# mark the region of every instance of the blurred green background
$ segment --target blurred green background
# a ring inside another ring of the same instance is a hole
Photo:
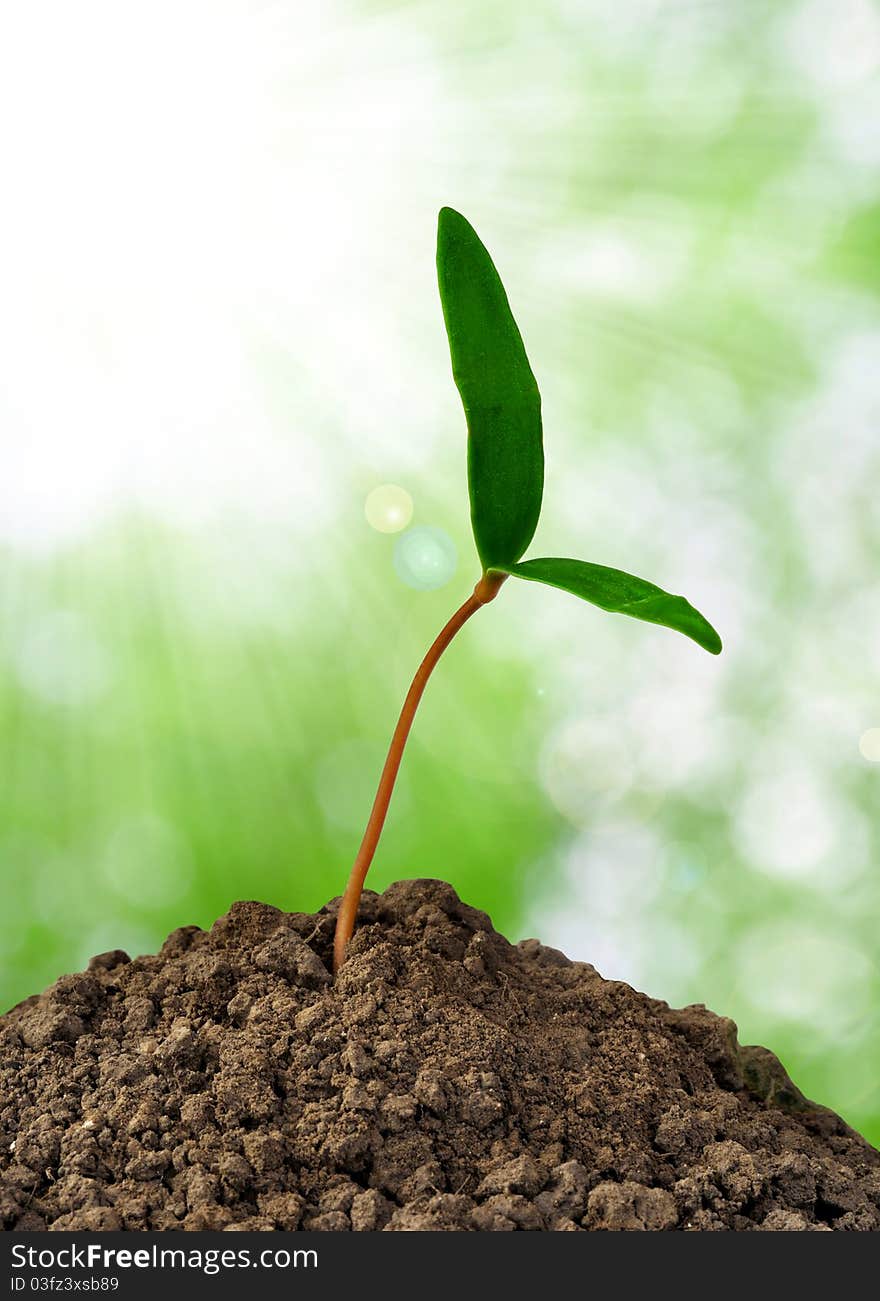
[[[451,378],[432,264],[436,211],[445,202],[465,211],[488,243],[505,281],[543,392],[548,463],[544,514],[532,554],[569,554],[628,569],[689,596],[726,639],[719,661],[668,631],[603,614],[551,590],[514,582],[459,638],[427,691],[370,885],[403,876],[442,875],[514,939],[531,934],[673,1003],[700,1001],[738,1021],[743,1041],[771,1045],[802,1088],[880,1142],[878,787],[880,780],[880,440],[880,10],[868,0],[489,0],[485,1],[159,0],[143,6],[54,2],[5,10],[0,37],[0,158],[7,197],[0,219],[0,440],[0,828],[2,1000],[7,1007],[110,946],[152,952],[174,926],[210,922],[240,896],[311,910],[342,889],[402,695],[425,646],[478,577],[467,517],[464,424]]]

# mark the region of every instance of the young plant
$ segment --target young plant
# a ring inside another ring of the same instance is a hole
[[[437,251],[438,281],[455,382],[463,404],[468,430],[468,475],[471,521],[482,573],[472,593],[440,632],[415,674],[394,732],[368,823],[341,903],[334,940],[334,971],[339,969],[354,928],[364,880],[376,850],[411,725],[429,677],[446,647],[471,616],[494,599],[509,576],[558,587],[607,611],[621,613],[682,632],[713,655],[723,648],[717,632],[689,602],[631,574],[588,562],[564,558],[521,559],[534,536],[541,508],[544,472],[540,394],[500,278],[487,251],[469,222],[453,209],[443,208],[439,215]]]

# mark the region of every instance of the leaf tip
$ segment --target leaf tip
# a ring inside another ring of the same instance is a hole
[[[448,206],[444,206],[439,209],[437,232],[438,247],[443,245],[447,241],[473,229],[470,224],[464,216],[456,210]]]
[[[692,638],[704,649],[711,654],[716,656],[720,654],[723,648],[722,639],[713,626],[704,617],[700,615],[699,635]]]

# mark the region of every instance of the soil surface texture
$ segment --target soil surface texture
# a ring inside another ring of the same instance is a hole
[[[328,972],[336,901],[316,915],[286,914],[261,903],[239,902],[207,932],[189,926],[172,933],[156,957],[110,952],[0,1018],[0,1213],[5,1230],[674,1230],[880,1230],[880,1155],[834,1114],[805,1100],[769,1050],[738,1045],[735,1025],[697,1005],[677,1011],[529,939],[513,947],[443,882],[413,880],[365,897],[349,958],[334,985]]]

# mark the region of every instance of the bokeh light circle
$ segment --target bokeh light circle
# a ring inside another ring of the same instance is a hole
[[[408,586],[418,590],[433,590],[441,587],[450,581],[457,569],[457,552],[454,542],[444,530],[432,527],[418,527],[410,530],[395,543],[393,561],[398,577]]]
[[[859,750],[863,758],[874,763],[880,763],[880,727],[873,727],[866,730],[859,739]]]
[[[410,523],[413,516],[413,500],[409,493],[398,485],[389,483],[377,486],[366,497],[364,509],[366,518],[371,527],[381,533],[388,534],[402,532]]]

